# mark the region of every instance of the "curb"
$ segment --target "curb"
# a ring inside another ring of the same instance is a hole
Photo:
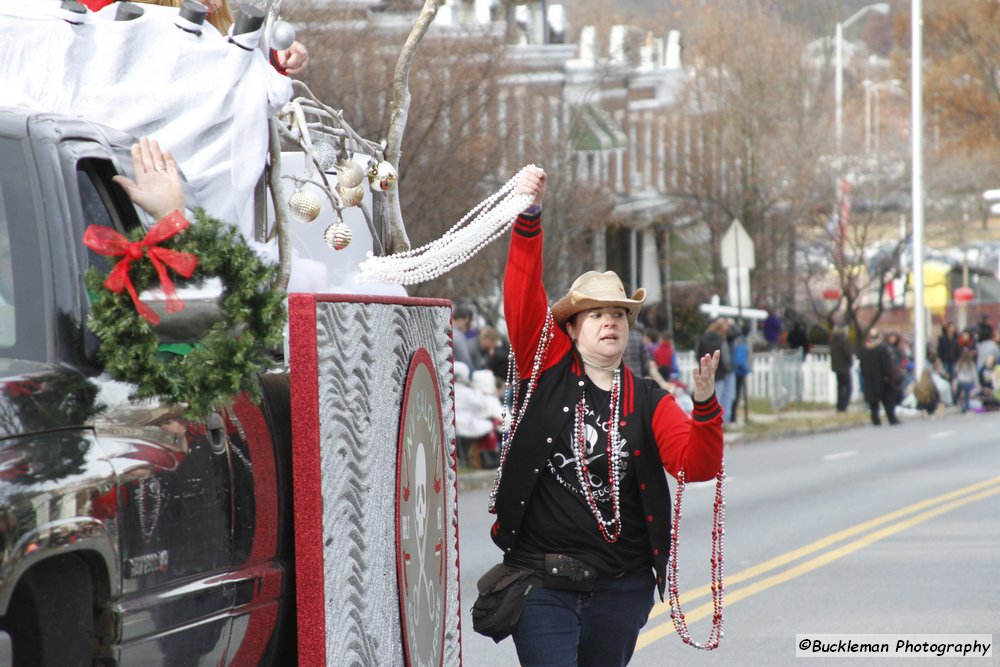
[[[490,487],[495,476],[495,470],[476,470],[478,471],[459,473],[457,476],[457,487],[458,491],[464,491],[481,489]]]

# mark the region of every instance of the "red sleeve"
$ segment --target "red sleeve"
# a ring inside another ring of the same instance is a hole
[[[716,476],[722,464],[723,449],[722,411],[714,394],[707,402],[696,402],[690,418],[683,412],[671,395],[663,397],[656,406],[652,420],[653,432],[664,468],[676,478],[681,469],[685,469],[685,481],[690,482],[710,480]]]
[[[535,354],[548,310],[548,302],[542,279],[543,264],[542,260],[543,240],[540,215],[531,216],[519,215],[514,225],[504,278],[504,313],[511,345],[517,361],[520,378],[529,378]],[[561,329],[556,326],[554,337],[549,346],[543,370],[552,365],[562,357],[570,346],[569,339]]]

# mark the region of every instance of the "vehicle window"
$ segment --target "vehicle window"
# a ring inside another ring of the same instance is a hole
[[[15,328],[16,324],[16,314],[14,310],[14,298],[13,267],[11,253],[11,246],[6,217],[3,213],[2,198],[2,192],[0,192],[0,346],[12,346],[16,340]]]
[[[20,143],[14,139],[2,138],[0,142],[0,356],[39,360],[45,358],[43,310],[38,307],[42,300],[43,280],[42,276],[36,215],[27,174],[28,169]]]
[[[93,224],[111,227],[124,234],[124,225],[120,216],[111,214],[115,210],[107,184],[114,171],[110,162],[94,159],[83,159],[77,164],[77,184],[85,226]],[[96,252],[88,249],[88,263],[103,271],[108,271],[111,267],[111,259]]]

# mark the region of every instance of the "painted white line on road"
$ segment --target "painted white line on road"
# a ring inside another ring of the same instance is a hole
[[[929,435],[929,438],[933,440],[947,438],[953,436],[955,433],[955,431],[943,431],[941,432],[937,432]]]
[[[716,479],[698,482],[691,482],[686,484],[686,489],[692,489],[709,488],[714,489],[716,485]],[[726,474],[725,481],[727,485],[732,482],[734,478]]]
[[[825,455],[822,458],[823,461],[833,461],[850,458],[856,456],[859,452],[856,450],[851,450],[849,451],[839,452],[837,453]]]

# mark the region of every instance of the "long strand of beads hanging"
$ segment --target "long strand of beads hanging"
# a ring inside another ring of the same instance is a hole
[[[721,465],[716,478],[716,490],[713,509],[712,540],[710,563],[713,606],[712,626],[707,640],[703,643],[692,640],[679,599],[678,566],[677,553],[678,549],[680,520],[682,511],[683,492],[685,487],[685,474],[682,469],[677,477],[677,487],[671,533],[671,542],[669,551],[668,582],[668,590],[671,618],[676,631],[684,643],[696,648],[709,651],[717,648],[723,635],[723,578],[724,524],[725,507],[724,494],[724,465]]]
[[[531,204],[533,197],[527,194],[515,194],[515,188],[525,166],[499,190],[472,209],[457,223],[441,237],[421,247],[387,256],[377,257],[370,251],[366,259],[360,263],[357,281],[364,282],[376,281],[406,285],[427,282],[468,261],[484,247],[504,234],[513,224],[518,214]]]
[[[597,523],[598,530],[607,543],[617,543],[621,533],[620,494],[620,450],[619,417],[620,369],[615,369],[610,393],[609,416],[605,429],[607,433],[607,441],[606,452],[609,471],[608,475],[612,513],[612,519],[604,518],[594,496],[590,481],[591,476],[587,462],[585,427],[584,419],[586,411],[586,388],[582,393],[577,407],[571,444],[576,464],[577,479],[584,494],[588,505]]]
[[[510,445],[516,430],[526,411],[537,384],[547,353],[549,344],[554,337],[554,320],[550,308],[546,313],[525,394],[522,401],[518,403],[520,380],[513,348],[510,349],[508,362],[507,385],[510,389],[509,398],[504,401],[501,422],[506,428],[502,435],[499,461],[488,498],[488,512],[494,515],[497,495]]]

